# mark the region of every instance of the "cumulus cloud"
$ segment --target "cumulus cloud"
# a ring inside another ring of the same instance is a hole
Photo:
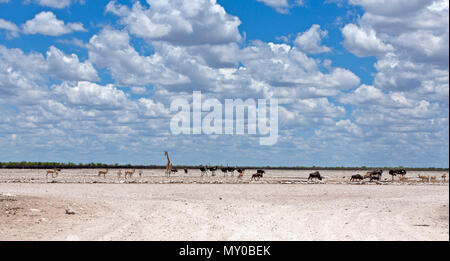
[[[88,45],[89,53],[89,60],[102,68],[108,68],[116,81],[121,85],[136,85],[159,84],[170,85],[189,81],[185,76],[169,69],[164,65],[163,61],[164,57],[157,53],[149,56],[142,56],[130,45],[130,41],[128,33],[124,31],[119,31],[106,28],[96,35],[91,38]]]
[[[22,26],[24,34],[40,34],[53,36],[57,36],[70,33],[76,31],[86,31],[82,23],[69,23],[65,24],[65,22],[61,20],[58,20],[56,16],[52,12],[48,11],[46,11],[36,14],[34,18],[25,22],[26,23]]]
[[[6,30],[9,37],[13,38],[18,36],[20,31],[19,27],[14,23],[0,18],[0,29]]]
[[[344,37],[344,41],[343,43],[346,48],[354,54],[360,57],[369,56],[380,56],[394,50],[393,45],[383,43],[379,38],[377,38],[375,30],[366,30],[361,28],[354,24],[348,24],[342,29],[342,33]]]
[[[127,28],[131,34],[149,41],[166,41],[173,44],[184,45],[209,44],[224,44],[239,41],[241,38],[238,27],[241,23],[237,17],[227,14],[223,7],[217,4],[215,0],[194,0],[190,1],[174,0],[165,1],[155,0],[147,0],[150,8],[143,7],[138,1],[133,4],[132,8],[118,4],[114,0],[107,4],[106,11],[114,14],[120,17],[122,22]]]
[[[53,75],[60,79],[69,80],[74,80],[95,81],[100,80],[95,69],[92,64],[88,61],[81,63],[78,58],[77,54],[66,55],[60,50],[53,46],[51,46],[47,52],[47,63],[49,67],[48,69],[51,75]]]
[[[315,54],[317,53],[330,52],[331,50],[332,49],[326,46],[322,46],[321,43],[322,38],[326,37],[328,33],[326,30],[322,30],[320,29],[320,25],[315,24],[311,26],[311,28],[304,32],[299,34],[298,35],[294,42],[295,45],[299,48],[305,52]]]

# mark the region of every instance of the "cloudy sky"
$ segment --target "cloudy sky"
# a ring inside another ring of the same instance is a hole
[[[331,0],[323,1],[301,0],[121,0],[0,0],[0,161],[41,161],[164,164],[164,150],[168,150],[174,164],[193,164],[299,166],[374,166],[449,167],[449,0]],[[175,135],[170,134],[170,103],[173,99],[192,96],[192,91],[202,91],[204,96],[218,99],[279,98],[279,140],[275,146],[260,146],[258,135],[235,136]]]

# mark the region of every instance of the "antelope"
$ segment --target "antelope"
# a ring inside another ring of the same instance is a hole
[[[109,171],[109,169],[106,169],[106,171],[102,170],[98,171],[98,177],[101,177],[99,176],[103,175],[105,179],[106,177],[106,175]]]
[[[207,169],[205,167],[201,166],[200,169],[202,178],[205,174],[207,174]]]
[[[423,182],[428,182],[429,181],[429,177],[428,176],[424,176],[418,175],[418,176],[421,180]]]
[[[314,172],[309,174],[308,181],[313,179],[315,178],[321,180],[322,180],[322,178],[319,172],[320,171],[316,171]]]
[[[142,178],[143,172],[143,171],[141,168],[138,173],[139,174],[139,178]]]
[[[211,176],[215,176],[215,172],[217,171],[218,167],[217,166],[215,167],[208,167],[207,169],[211,172]]]
[[[54,168],[54,169],[47,170],[46,179],[48,176],[48,174],[52,174],[52,178],[56,178],[61,170],[61,169]]]
[[[120,179],[122,175],[122,171],[120,168],[117,172],[117,175],[119,179]]]
[[[261,178],[262,178],[264,173],[266,172],[262,171],[264,172],[260,172],[260,170],[258,170],[257,173],[253,174],[251,178],[251,182],[253,180],[257,181]]]
[[[436,176],[432,176],[430,177],[431,181],[431,182],[435,182],[436,180]]]
[[[446,181],[446,174],[444,174],[441,176],[444,182]]]
[[[359,180],[363,180],[364,178],[362,175],[358,174],[354,175],[352,175],[350,181]]]
[[[127,176],[131,176],[129,177],[131,178],[135,172],[135,169],[131,170],[133,171],[129,170],[126,170],[125,173],[125,178],[126,180]]]

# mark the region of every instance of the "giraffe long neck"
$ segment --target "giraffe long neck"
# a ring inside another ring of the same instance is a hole
[[[170,163],[171,163],[170,159],[167,153],[166,156],[169,164]]]

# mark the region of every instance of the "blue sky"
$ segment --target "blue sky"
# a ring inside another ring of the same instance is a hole
[[[171,1],[148,0],[135,1],[85,0],[0,0],[0,146],[0,161],[43,161],[160,164],[164,162],[163,150],[168,150],[175,164],[192,164],[298,166],[375,166],[448,167],[448,89],[448,11],[448,0],[381,1],[357,0],[301,1],[297,0],[216,0]],[[177,97],[190,98],[193,90],[201,90],[205,96],[222,100],[229,98],[279,98],[279,142],[273,146],[260,146],[256,136],[171,135],[169,127],[170,117],[169,104]]]

